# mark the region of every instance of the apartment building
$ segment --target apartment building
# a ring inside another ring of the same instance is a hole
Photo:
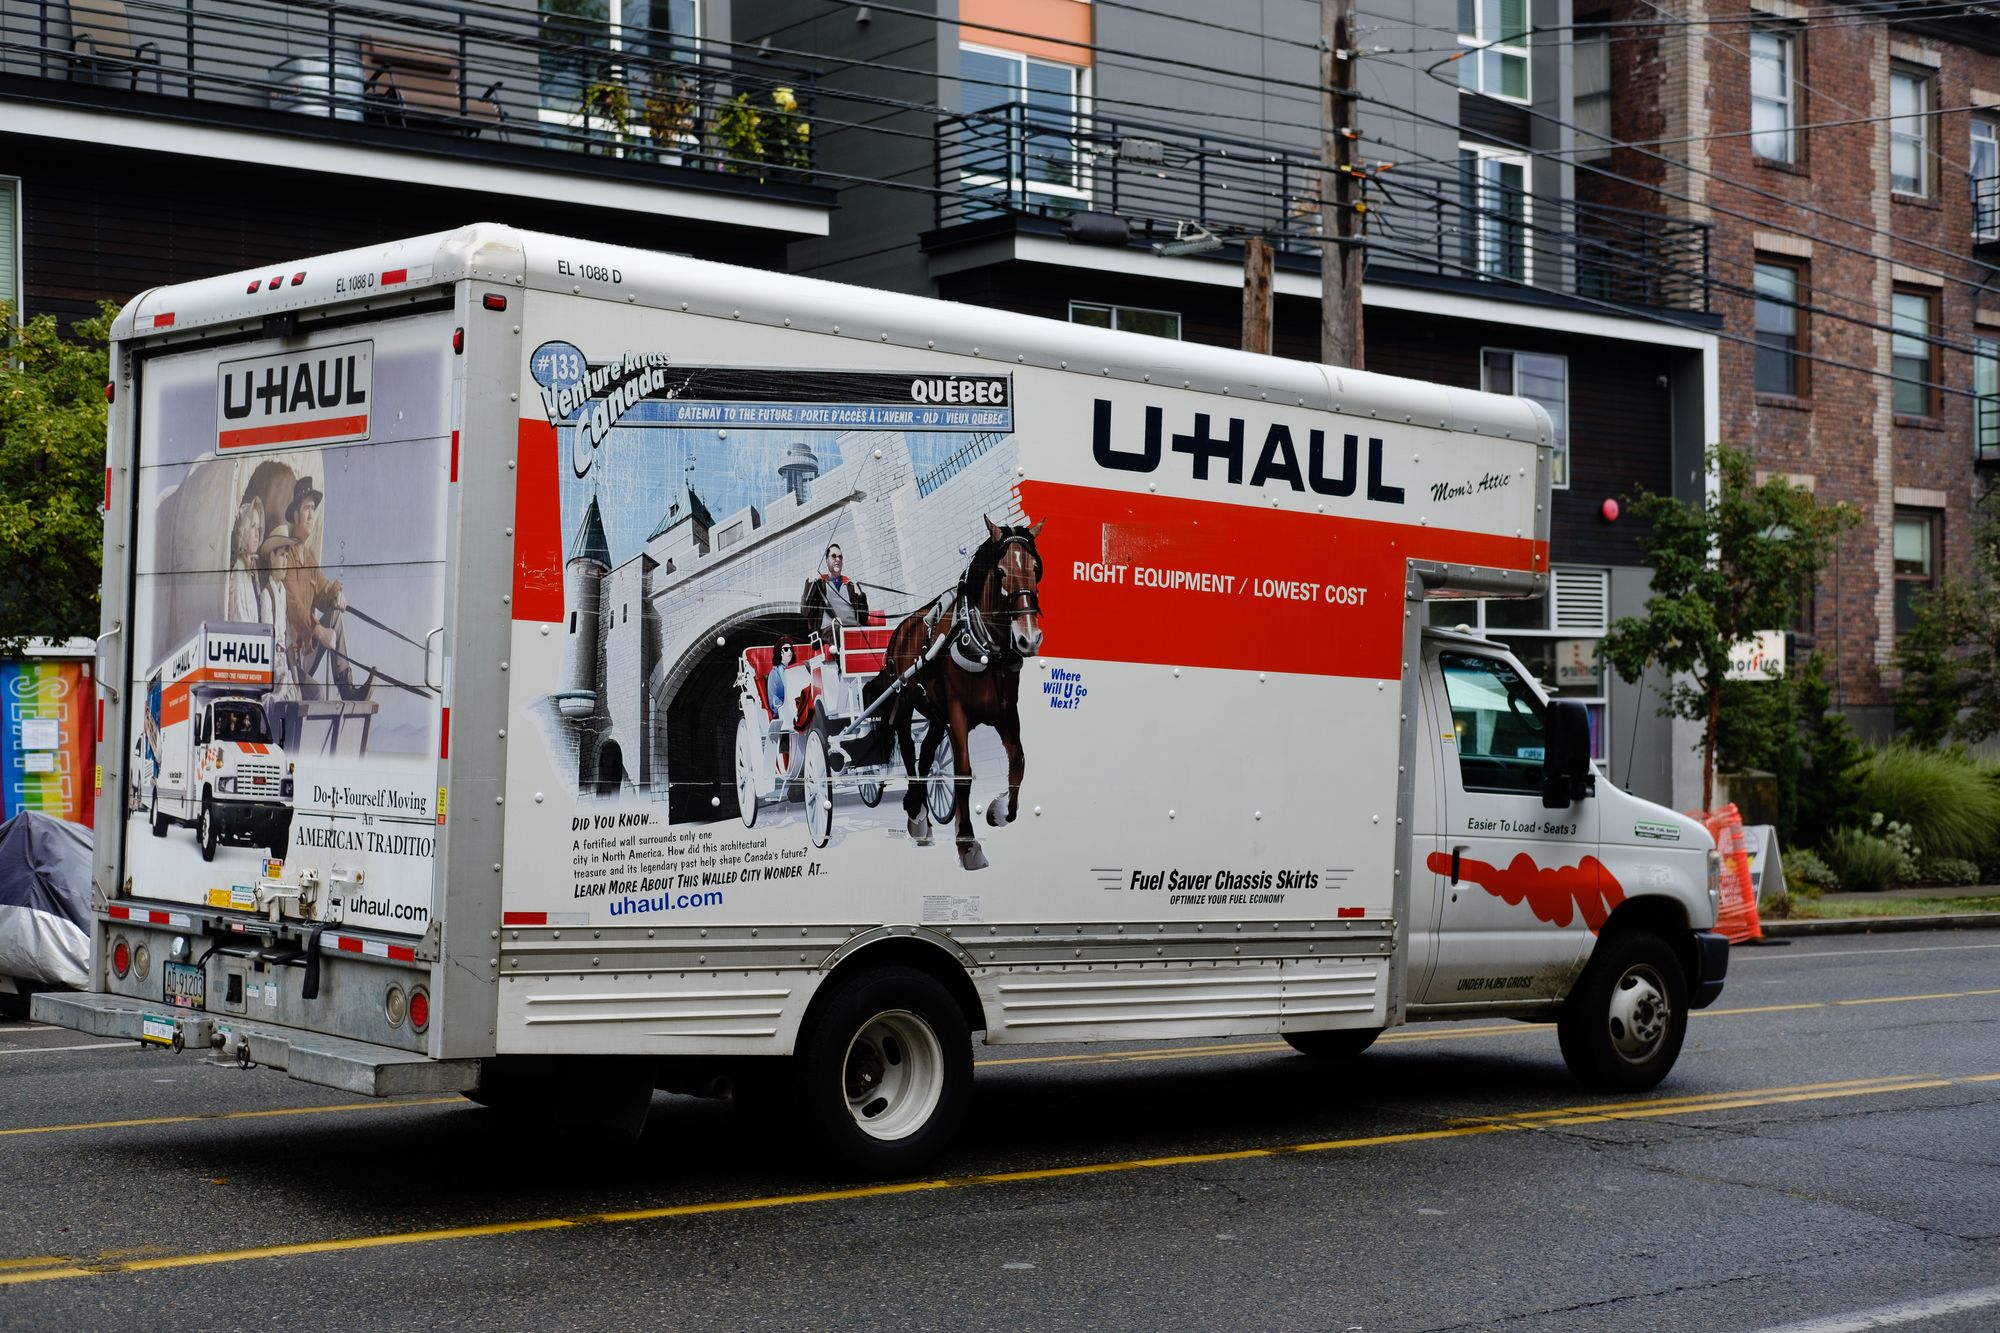
[[[811,180],[811,73],[774,60],[738,58],[728,0],[428,0],[362,5],[315,0],[0,0],[0,301],[71,320],[160,284],[484,220],[767,267],[781,264],[792,240],[826,233],[833,196]]]
[[[1595,7],[1578,0],[1577,62],[1602,70],[1608,92],[1592,126],[1635,147],[1586,147],[1576,157],[1609,173],[1579,176],[1579,195],[1712,224],[1713,308],[1723,319],[1720,367],[1722,439],[1751,448],[1762,472],[1788,475],[1826,500],[1854,504],[1862,518],[1793,625],[1796,651],[1823,651],[1831,661],[1836,702],[1872,737],[1892,733],[1897,637],[1912,625],[1921,592],[1968,559],[1973,525],[1989,512],[2000,441],[2000,21],[1972,6],[1688,0],[1668,12],[1646,0]]]
[[[1239,345],[1245,237],[1266,236],[1276,250],[1274,347],[1282,355],[1319,358],[1320,220],[1319,8],[1297,0],[1234,10],[1179,0],[1124,6],[1076,0],[914,0],[878,7],[833,0],[772,0],[745,17],[744,40],[818,69],[820,164],[840,181],[841,203],[828,234],[792,245],[794,271],[1167,337]],[[1718,433],[1716,312],[1708,306],[1708,222],[1581,197],[1570,161],[1579,82],[1562,34],[1573,18],[1571,0],[1422,0],[1400,6],[1363,0],[1357,30],[1357,149],[1372,171],[1366,189],[1365,361],[1368,369],[1536,397],[1559,426],[1552,597],[1534,602],[1438,605],[1440,623],[1474,623],[1506,638],[1552,689],[1590,704],[1600,754],[1617,780],[1658,799],[1699,798],[1690,750],[1658,715],[1659,682],[1621,683],[1597,660],[1596,645],[1612,618],[1641,610],[1648,583],[1631,518],[1606,507],[1638,487],[1697,496],[1704,485],[1701,450]]]

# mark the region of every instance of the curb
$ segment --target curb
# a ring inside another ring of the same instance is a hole
[[[1776,938],[1844,934],[1862,934],[1934,930],[1977,929],[2000,929],[2000,912],[1971,912],[1965,913],[1925,916],[1854,917],[1829,919],[1769,920],[1762,922],[1763,935]]]

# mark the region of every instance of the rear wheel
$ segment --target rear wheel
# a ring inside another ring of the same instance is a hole
[[[151,832],[154,837],[165,837],[168,831],[169,821],[160,807],[157,785],[155,782],[152,789],[151,812]]]
[[[1291,1032],[1283,1033],[1284,1040],[1301,1054],[1324,1060],[1346,1060],[1358,1057],[1372,1045],[1380,1033],[1374,1029],[1334,1029]]]
[[[947,736],[940,738],[940,743],[930,768],[927,791],[929,810],[934,823],[947,824],[953,818],[954,806],[955,765],[951,740]]]
[[[209,793],[204,792],[196,829],[199,848],[204,861],[213,861],[217,843],[217,831],[213,799]]]
[[[828,999],[801,1037],[794,1067],[799,1099],[815,1142],[840,1170],[868,1176],[890,1176],[917,1170],[943,1149],[961,1124],[970,1101],[972,1065],[969,1029],[954,1000],[936,979],[912,968],[888,967],[855,977]]]
[[[882,783],[873,781],[864,781],[858,784],[857,791],[860,800],[865,807],[872,809],[879,806],[883,796],[884,788]]]
[[[1671,947],[1652,933],[1633,931],[1602,940],[1557,1020],[1561,1053],[1574,1076],[1590,1089],[1613,1092],[1644,1091],[1657,1085],[1673,1067],[1683,1043],[1688,1016],[1687,994],[1683,971]]]

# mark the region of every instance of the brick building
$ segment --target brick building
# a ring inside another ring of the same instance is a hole
[[[1795,624],[1797,648],[1827,653],[1837,702],[1871,736],[1892,731],[1897,634],[1913,623],[1913,595],[1965,561],[2000,459],[2000,108],[2000,24],[1990,17],[1938,17],[1933,5],[1900,17],[1880,5],[1803,7],[1786,0],[1689,0],[1670,25],[1649,26],[1663,11],[1640,0],[1597,8],[1578,0],[1578,61],[1604,71],[1602,104],[1579,108],[1579,122],[1629,146],[1579,151],[1578,196],[1712,223],[1713,307],[1724,320],[1719,372],[1723,440],[1751,449],[1761,472],[1789,475],[1827,501],[1850,502],[1862,515]]]

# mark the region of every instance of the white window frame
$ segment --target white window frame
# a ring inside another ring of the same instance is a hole
[[[1975,190],[1981,180],[1991,180],[1986,198],[1990,210],[1983,229],[1976,211],[1973,220],[1973,236],[1979,240],[1990,240],[2000,236],[2000,123],[1988,117],[1975,115],[1971,118],[1969,159]],[[1983,155],[1987,160],[1987,172],[1983,177],[1978,170],[1979,160]],[[1975,193],[1974,206],[1976,210],[1981,198]]]
[[[622,156],[623,142],[627,139],[644,141],[651,137],[651,129],[642,122],[628,120],[626,126],[615,126],[602,117],[585,114],[580,106],[574,109],[548,107],[541,104],[541,91],[538,72],[536,90],[536,111],[538,123],[570,130],[604,133],[621,136],[613,155]],[[615,52],[623,50],[623,12],[625,0],[606,0],[607,9],[608,51]],[[701,0],[696,0],[692,7],[694,30],[686,36],[687,44],[698,46],[703,25]],[[635,111],[644,95],[644,88],[628,84],[628,98]],[[686,147],[699,149],[699,144],[691,135],[683,141]],[[537,3],[534,11],[538,19],[542,13]]]
[[[1170,318],[1174,324],[1174,340],[1180,340],[1183,321],[1181,313],[1177,311],[1137,306],[1105,301],[1093,301],[1072,299],[1068,303],[1068,321],[1075,324],[1078,307],[1087,307],[1106,310],[1111,313],[1111,329],[1122,331],[1120,323],[1120,312],[1126,312]]]
[[[1976,461],[2000,461],[2000,340],[1984,336],[1975,336],[1972,341],[1973,437]],[[1990,435],[1982,435],[1982,430],[1990,430]]]
[[[1560,468],[1552,466],[1551,473],[1560,471],[1561,481],[1551,480],[1552,490],[1568,490],[1571,485],[1571,422],[1570,399],[1571,378],[1568,372],[1568,355],[1508,346],[1482,345],[1479,354],[1480,386],[1485,384],[1487,359],[1490,353],[1504,354],[1512,358],[1511,376],[1513,396],[1526,396],[1520,393],[1520,356],[1544,357],[1563,362],[1563,413],[1559,441],[1552,446],[1552,452],[1562,460]]]
[[[1887,123],[1890,142],[1889,167],[1891,188],[1894,193],[1911,198],[1929,198],[1931,190],[1932,123],[1936,92],[1936,72],[1910,66],[1891,66],[1889,93],[1892,114]],[[1917,162],[1914,190],[1898,185],[1894,167],[1895,149],[1898,141],[1915,143]],[[1916,111],[1899,115],[1893,113],[1898,82],[1913,84],[1917,90],[1919,105]],[[1908,132],[1913,125],[1915,133]]]
[[[1576,128],[1574,159],[1580,161],[1602,160],[1612,153],[1612,124],[1613,102],[1610,68],[1610,29],[1579,28],[1573,48],[1576,90],[1573,95],[1573,118]],[[1595,82],[1601,76],[1603,86],[1586,89],[1582,86],[1586,76]],[[1586,118],[1596,123],[1586,124]]]
[[[1753,65],[1750,81],[1752,140],[1752,155],[1760,160],[1796,166],[1800,156],[1797,105],[1799,39],[1796,29],[1775,26],[1765,26],[1752,29],[1749,59]],[[1778,42],[1782,60],[1781,93],[1775,97],[1760,97],[1755,91],[1754,63],[1765,58],[1755,53],[1760,38]],[[1783,123],[1784,151],[1783,156],[1772,156],[1761,151],[1755,126],[1755,109],[1760,102],[1780,108]]]
[[[1008,101],[1026,104],[1028,91],[1026,81],[1027,66],[1032,63],[1071,72],[1074,83],[1073,119],[1078,130],[1091,116],[1091,67],[1068,64],[1014,50],[962,41],[958,45],[961,53],[968,51],[995,58],[1019,62],[1022,79]],[[961,172],[961,183],[979,188],[1001,188],[1087,202],[1092,198],[1092,181],[1086,155],[1079,151],[1076,157],[1076,186],[1066,186],[1030,179],[1011,181],[1000,177]],[[964,109],[963,91],[961,86],[960,109]]]
[[[0,182],[11,190],[11,233],[13,241],[11,252],[0,254],[0,266],[4,266],[13,294],[12,324],[19,325],[25,323],[25,265],[24,261],[25,241],[23,231],[25,212],[24,204],[23,179],[17,176],[0,176]]]
[[[1480,198],[1477,206],[1483,210],[1494,211],[1484,196],[1488,188],[1497,192],[1504,187],[1486,178],[1485,169],[1488,164],[1520,167],[1522,212],[1518,225],[1521,271],[1518,277],[1505,272],[1502,264],[1488,262],[1504,254],[1504,234],[1507,223],[1501,219],[1484,215],[1466,220],[1473,228],[1473,273],[1460,275],[1516,282],[1525,287],[1534,283],[1534,248],[1530,242],[1534,227],[1533,165],[1529,155],[1476,142],[1460,141],[1460,154],[1472,153],[1480,160],[1477,181]]]
[[[1533,24],[1530,4],[1523,0],[1524,29],[1518,42],[1496,41],[1497,33],[1487,31],[1487,8],[1485,0],[1473,0],[1474,32],[1469,34],[1459,29],[1458,40],[1461,47],[1478,48],[1464,53],[1460,77],[1460,88],[1513,104],[1529,105],[1533,98],[1533,65],[1530,47]],[[1522,60],[1525,88],[1522,96],[1513,96],[1486,86],[1484,76],[1485,62],[1479,58],[1483,51],[1490,51],[1502,57],[1516,57]]]

